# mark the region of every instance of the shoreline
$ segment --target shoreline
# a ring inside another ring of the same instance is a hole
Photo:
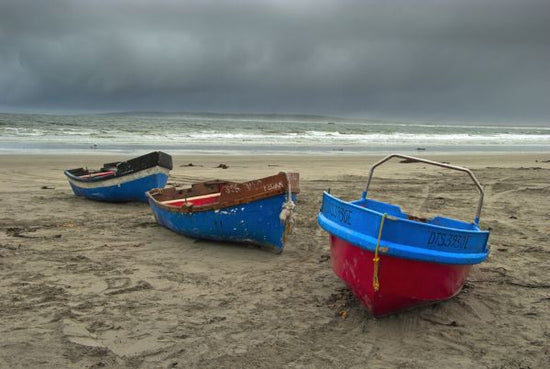
[[[0,147],[0,155],[92,155],[96,156],[127,155],[138,156],[153,151],[164,151],[174,156],[193,155],[202,155],[207,156],[212,155],[245,156],[249,155],[260,156],[282,155],[301,156],[368,156],[383,155],[395,152],[411,155],[448,155],[471,155],[532,154],[550,153],[550,146],[510,146],[506,147],[497,145],[463,146],[393,146],[389,145],[383,146],[374,146],[366,148],[360,145],[329,145],[325,146],[301,145],[276,146],[268,145],[187,145],[184,149],[180,146],[150,145],[141,147],[137,146],[100,146],[93,148],[89,145],[72,147],[69,145],[60,145],[53,148],[41,147],[32,148],[27,146],[17,147]]]
[[[344,165],[354,173],[357,167],[361,167],[360,160],[365,160],[364,168],[365,172],[369,165],[389,154],[376,153],[368,154],[311,155],[291,154],[263,155],[241,154],[232,155],[214,154],[172,155],[174,170],[178,171],[184,168],[196,171],[215,169],[219,172],[219,168],[211,166],[217,163],[234,163],[238,166],[229,169],[241,168],[243,163],[258,168],[272,167],[283,170],[285,166],[310,172],[321,169],[324,175],[331,174],[326,172],[327,164],[332,166]],[[530,166],[550,167],[550,152],[524,153],[525,152],[475,153],[437,153],[424,151],[405,155],[427,158],[438,161],[451,161],[454,165],[470,167],[532,165]],[[98,154],[81,153],[72,155],[62,154],[0,154],[0,160],[8,167],[28,165],[35,165],[39,163],[50,164],[54,163],[62,166],[63,170],[84,166],[92,168],[101,166],[103,162],[128,160],[139,155],[134,154],[120,154],[104,153]],[[400,159],[393,159],[387,164],[391,165],[398,163]],[[304,162],[314,163],[318,166],[308,165],[304,166]],[[232,173],[233,169],[220,172]],[[249,167],[248,173],[252,174]],[[189,166],[190,162],[194,166]]]

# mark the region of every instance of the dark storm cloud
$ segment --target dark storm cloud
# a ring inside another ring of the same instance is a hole
[[[396,0],[392,1],[208,1],[63,0],[40,1],[0,0],[0,109],[135,110],[320,113],[403,118],[550,121],[550,1],[475,1]]]

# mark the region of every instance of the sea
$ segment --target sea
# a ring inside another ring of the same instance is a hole
[[[550,124],[533,125],[474,123],[449,123],[431,121],[419,122],[406,122],[303,115],[290,115],[155,113],[127,113],[56,115],[52,114],[12,114],[0,113],[0,154],[140,154],[155,150],[161,150],[174,155],[182,154],[251,155],[295,154],[302,155],[327,155],[382,154],[392,152],[409,153],[427,152],[438,153],[550,152]]]

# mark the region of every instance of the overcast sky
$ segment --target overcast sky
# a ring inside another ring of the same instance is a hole
[[[550,122],[550,0],[382,0],[378,1],[312,0],[187,1],[149,0],[0,0],[0,111],[151,111],[300,113],[416,120],[423,119],[491,121]]]

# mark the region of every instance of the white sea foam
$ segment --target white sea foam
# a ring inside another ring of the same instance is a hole
[[[158,143],[162,142],[196,144],[201,143],[218,144],[238,144],[244,142],[258,144],[327,144],[331,145],[346,144],[362,144],[381,145],[390,144],[394,145],[408,144],[461,145],[512,145],[517,144],[550,145],[550,134],[543,135],[511,134],[507,133],[485,134],[475,134],[453,133],[448,134],[406,133],[399,132],[393,133],[366,133],[360,134],[319,131],[308,131],[301,133],[292,132],[275,134],[255,133],[230,133],[211,131],[180,133],[134,134],[126,132],[106,131],[99,135],[95,132],[89,130],[83,131],[66,131],[53,133],[43,130],[34,129],[30,130],[12,129],[6,129],[0,137],[1,141],[20,142],[24,141],[45,142],[67,142],[65,141],[88,143],[88,142],[101,143],[115,142],[120,143]]]

